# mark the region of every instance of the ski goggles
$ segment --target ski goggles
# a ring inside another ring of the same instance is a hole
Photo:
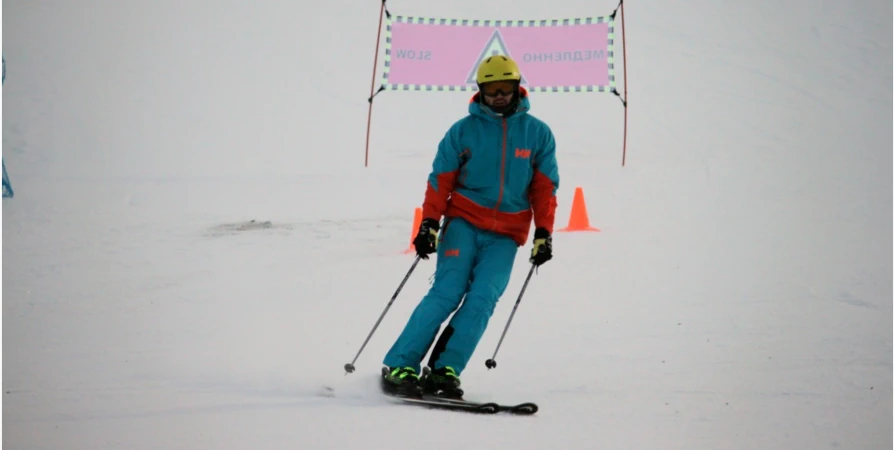
[[[508,96],[514,94],[517,89],[517,83],[509,81],[496,81],[487,83],[481,86],[481,90],[484,95],[491,97],[499,95],[504,96]]]

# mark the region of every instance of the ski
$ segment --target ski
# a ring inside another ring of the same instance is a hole
[[[383,388],[382,394],[394,402],[408,405],[425,407],[433,409],[451,410],[479,414],[534,415],[539,409],[538,405],[530,402],[515,404],[502,404],[495,402],[481,402],[452,398],[429,394],[417,393],[410,396],[400,393],[390,392]],[[332,386],[322,386],[317,390],[317,395],[331,398],[336,397],[335,390]]]
[[[531,402],[527,402],[516,404],[504,404],[493,402],[478,402],[462,399],[455,399],[429,395],[423,395],[423,399],[430,399],[460,405],[474,406],[475,405],[496,405],[498,413],[506,413],[516,415],[532,415],[538,412],[539,406],[535,403]]]
[[[539,409],[537,404],[530,402],[515,404],[503,404],[496,402],[480,402],[430,393],[425,393],[420,386],[414,387],[411,393],[404,392],[398,388],[387,383],[383,379],[380,383],[380,389],[384,395],[402,403],[438,409],[443,409],[483,414],[491,414],[504,413],[514,415],[534,415]],[[383,377],[387,375],[387,369],[383,367],[382,372]],[[462,390],[457,393],[462,396]]]
[[[411,397],[389,394],[384,394],[391,399],[398,402],[409,405],[420,406],[433,409],[438,409],[458,411],[480,414],[495,414],[501,411],[500,405],[496,403],[484,403],[449,400],[442,398],[428,396],[418,397]]]
[[[422,395],[421,397],[397,395],[386,392],[383,394],[398,402],[411,405],[427,407],[433,409],[441,409],[458,411],[481,414],[496,414],[500,413],[512,415],[532,415],[537,413],[539,408],[536,403],[528,402],[516,404],[502,404],[495,402],[481,402],[459,399],[455,399],[432,395]]]

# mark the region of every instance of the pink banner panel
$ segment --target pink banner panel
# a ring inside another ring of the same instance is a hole
[[[614,20],[606,17],[556,20],[540,20],[522,21],[429,19],[395,16],[389,20],[386,37],[384,84],[385,88],[411,90],[476,90],[475,73],[480,62],[487,57],[497,54],[509,55],[517,62],[522,73],[522,84],[532,91],[611,91],[614,87]]]

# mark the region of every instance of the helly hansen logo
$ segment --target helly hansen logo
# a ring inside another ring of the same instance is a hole
[[[531,153],[531,149],[516,148],[515,151],[515,157],[517,158],[526,159],[530,158]]]
[[[458,257],[460,253],[459,249],[446,249],[444,253],[445,257]]]

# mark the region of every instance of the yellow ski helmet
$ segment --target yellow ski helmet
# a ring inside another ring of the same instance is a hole
[[[517,65],[512,59],[507,56],[501,55],[496,55],[486,58],[479,66],[477,72],[476,80],[479,85],[489,82],[509,80],[520,81],[521,77],[520,71]]]

